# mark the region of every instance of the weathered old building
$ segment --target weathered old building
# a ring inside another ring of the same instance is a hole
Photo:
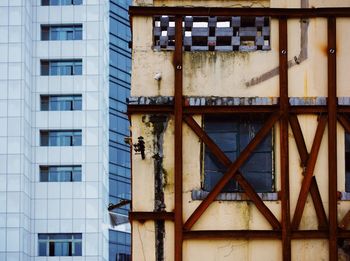
[[[350,0],[265,0],[261,1],[215,0],[204,1],[196,0],[136,0],[130,10],[132,29],[132,88],[128,108],[132,127],[132,209],[129,216],[132,223],[132,260],[328,260],[348,260],[350,233],[350,126],[350,73]]]

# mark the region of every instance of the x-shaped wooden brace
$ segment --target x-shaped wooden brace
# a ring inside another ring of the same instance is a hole
[[[300,157],[301,158],[301,162],[305,169],[304,168],[303,174],[304,176],[295,211],[292,222],[292,230],[297,230],[300,224],[301,219],[304,209],[308,193],[310,192],[314,205],[318,219],[319,229],[328,229],[328,223],[325,211],[322,202],[318,187],[315,176],[313,174],[322,138],[327,122],[327,115],[320,116],[319,122],[318,124],[310,153],[308,153],[298,119],[296,115],[290,115],[289,120],[291,128],[293,132]]]
[[[185,116],[184,120],[209,148],[214,155],[218,158],[218,160],[228,168],[227,172],[223,176],[208,195],[201,203],[184,224],[184,230],[190,230],[192,227],[221,191],[230,180],[234,178],[244,190],[248,196],[255,204],[258,209],[268,221],[271,225],[273,229],[278,230],[282,228],[280,223],[273,214],[266,206],[254,190],[254,188],[250,185],[239,171],[239,169],[249,157],[254,150],[263,140],[272,128],[275,123],[280,117],[280,111],[271,115],[263,126],[234,162],[231,162],[229,158],[225,154],[215,143],[190,116]]]
[[[337,117],[338,120],[341,124],[347,133],[350,133],[350,125],[349,118],[344,114],[338,114]],[[350,209],[345,215],[339,224],[339,227],[342,229],[346,229],[350,222]]]

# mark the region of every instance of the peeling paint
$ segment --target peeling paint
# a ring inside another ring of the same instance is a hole
[[[163,150],[164,134],[168,124],[168,120],[169,120],[167,115],[152,115],[148,116],[143,116],[142,120],[147,128],[152,128],[153,142],[153,156],[152,156],[154,164],[154,185],[155,189],[154,193],[154,211],[158,212],[161,211],[165,211],[166,207],[164,197],[164,188],[167,183],[167,173],[163,166],[163,156],[164,158]],[[156,261],[164,261],[164,247],[165,229],[165,225],[164,221],[155,221],[155,241]]]

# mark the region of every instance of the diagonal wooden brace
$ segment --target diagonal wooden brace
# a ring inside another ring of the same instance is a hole
[[[301,129],[298,119],[296,115],[292,114],[289,118],[290,125],[292,130],[300,157],[302,166],[306,168],[309,158],[309,154],[307,150],[303,135]],[[320,194],[317,183],[316,179],[313,175],[311,182],[310,188],[310,192],[316,212],[317,217],[318,221],[318,225],[320,229],[328,229],[328,224],[327,217],[325,211]],[[305,173],[303,171],[303,176]]]
[[[237,172],[234,178],[244,190],[251,201],[253,201],[257,208],[268,221],[275,230],[281,229],[281,225],[270,209],[266,207],[262,200],[254,190],[254,189],[244,177],[241,172]],[[232,163],[226,155],[194,120],[191,116],[184,116],[184,120],[191,128],[201,139],[208,147],[210,150],[217,158],[221,163],[229,168]]]
[[[184,230],[190,230],[192,227],[200,217],[214,200],[221,191],[230,180],[232,178],[236,175],[238,170],[249,157],[255,148],[259,145],[269,132],[273,126],[280,117],[281,113],[278,112],[271,115],[264,125],[252,140],[237,158],[230,166],[228,170],[215,186],[211,192],[207,196],[196,209],[184,224]]]
[[[304,177],[298,199],[292,223],[292,229],[297,230],[299,226],[304,209],[308,193],[309,193],[311,184],[312,182],[313,174],[317,159],[317,157],[322,139],[323,135],[327,122],[327,116],[321,116],[317,127],[315,136],[311,150]]]
[[[346,132],[350,133],[350,123],[348,117],[343,114],[338,114],[337,117],[338,120],[341,124],[345,130]]]

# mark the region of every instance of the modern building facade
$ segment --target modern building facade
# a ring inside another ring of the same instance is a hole
[[[132,0],[110,0],[109,33],[110,48],[109,61],[109,121],[109,187],[110,203],[114,205],[122,201],[131,200],[130,185],[130,146],[124,139],[130,135],[129,126],[129,121],[126,113],[127,109],[126,100],[130,93],[131,69],[131,51],[129,44],[131,37],[128,12],[128,8]],[[129,203],[118,208],[112,210],[116,219],[116,224],[109,232],[109,260],[115,260],[126,261],[130,260],[131,229],[128,220]]]
[[[129,65],[123,57],[130,58],[127,46],[128,33],[112,28],[120,15],[122,23],[127,25],[126,6],[125,1],[87,0],[13,0],[0,2],[0,182],[0,260],[62,260],[68,257],[73,260],[128,260],[128,226],[118,227],[112,225],[107,205],[129,197],[127,185],[120,185],[118,178],[127,184],[129,164],[121,149],[128,155],[127,146],[123,146],[121,135],[128,136],[127,121],[117,121],[115,117],[126,118],[123,114],[128,87]],[[113,230],[121,230],[121,236],[114,234]],[[109,246],[117,248],[109,251]],[[115,52],[125,55],[119,57]],[[121,85],[124,89],[119,91]]]
[[[218,1],[136,0],[130,11],[132,26],[132,85],[128,109],[130,114],[133,144],[137,143],[132,154],[132,194],[133,202],[130,217],[132,224],[132,255],[134,260],[308,260],[349,260],[350,219],[349,202],[349,160],[350,104],[349,77],[350,1],[277,0],[255,1]]]

